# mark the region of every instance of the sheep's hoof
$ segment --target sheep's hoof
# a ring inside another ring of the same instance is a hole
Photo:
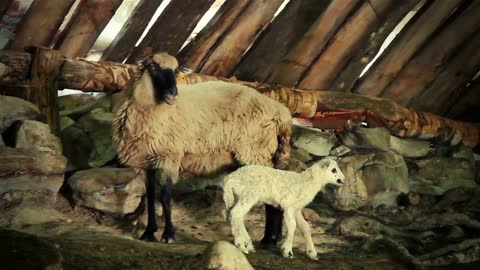
[[[144,232],[140,238],[139,240],[149,242],[158,242],[158,240],[154,235],[154,233],[150,232]]]
[[[175,233],[175,229],[172,227],[168,228],[165,228],[165,229],[162,235],[162,239],[165,243],[170,244],[175,242],[175,236],[174,238]]]

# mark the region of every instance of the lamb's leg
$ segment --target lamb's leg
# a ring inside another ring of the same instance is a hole
[[[251,208],[257,201],[251,200],[246,200],[240,197],[239,200],[235,205],[231,211],[231,223],[232,233],[234,237],[234,242],[236,246],[244,252],[247,253],[250,251],[254,252],[255,250],[251,240],[247,231],[244,224],[244,218]]]
[[[283,214],[283,210],[272,206],[265,203],[265,216],[266,214],[265,221],[266,219],[264,236],[261,242],[262,246],[266,248],[272,248],[276,247],[277,242],[282,239],[282,230]]]
[[[147,226],[144,232],[140,238],[140,240],[147,241],[157,241],[154,235],[158,228],[156,219],[155,200],[155,186],[156,182],[155,175],[155,170],[151,169],[146,170],[146,185],[147,205],[147,209],[148,219]]]
[[[282,245],[282,255],[286,258],[293,258],[293,250],[292,252],[294,234],[296,226],[295,217],[295,209],[291,207],[287,207],[284,212],[285,216],[285,222],[287,229],[287,236],[283,244]]]
[[[302,232],[306,241],[306,253],[308,257],[314,260],[318,260],[317,256],[317,252],[312,240],[311,231],[310,225],[308,223],[304,218],[301,209],[300,209],[296,211],[295,215],[295,219],[298,226]]]
[[[172,178],[168,177],[165,185],[162,185],[160,193],[160,198],[162,206],[163,214],[165,221],[165,226],[164,231],[162,235],[162,239],[167,243],[173,243],[174,241],[175,229],[172,222],[171,217],[171,210],[172,212],[171,203],[171,191],[173,183]]]

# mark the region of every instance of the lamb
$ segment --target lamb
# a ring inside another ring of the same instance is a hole
[[[305,220],[301,211],[326,184],[332,183],[336,185],[341,185],[345,184],[345,178],[336,161],[328,158],[316,163],[301,173],[280,170],[257,165],[244,166],[224,178],[224,200],[227,212],[227,218],[230,222],[235,245],[246,253],[255,251],[250,238],[244,224],[244,217],[255,204],[259,202],[281,207],[284,211],[284,220],[287,227],[287,236],[282,246],[282,255],[287,258],[293,258],[292,246],[295,228],[297,223],[306,240],[306,252],[308,257],[315,260],[317,256],[317,252],[312,241],[310,225]],[[233,205],[236,196],[237,202]]]
[[[115,114],[113,126],[114,141],[117,147],[119,161],[146,173],[146,184],[148,221],[146,229],[140,239],[148,241],[157,241],[153,233],[157,230],[155,207],[155,172],[158,168],[166,178],[166,185],[161,186],[160,196],[165,220],[165,228],[161,239],[168,243],[173,241],[175,232],[171,219],[170,188],[182,176],[195,175],[207,175],[226,168],[235,168],[241,165],[254,164],[279,168],[287,165],[290,153],[291,115],[287,107],[247,86],[218,81],[179,86],[177,90],[175,74],[178,64],[176,58],[164,53],[160,53],[147,58],[139,63],[139,73],[129,88],[128,97]],[[275,245],[277,237],[281,232],[282,211],[266,205],[267,217],[265,243]]]

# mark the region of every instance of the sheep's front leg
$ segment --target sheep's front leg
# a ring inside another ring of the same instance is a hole
[[[171,217],[172,208],[171,207],[171,191],[173,183],[172,178],[168,177],[165,185],[162,185],[160,193],[160,199],[162,206],[163,215],[165,222],[165,226],[164,231],[162,235],[162,239],[163,239],[165,243],[174,243],[175,231]]]
[[[301,209],[300,209],[296,211],[295,215],[295,219],[298,226],[302,232],[306,241],[306,253],[309,258],[313,260],[318,260],[317,256],[317,252],[312,240],[311,231],[310,225],[308,223],[304,218]]]
[[[283,257],[288,258],[293,258],[293,250],[292,252],[294,234],[296,226],[295,217],[295,208],[289,207],[284,210],[284,214],[285,222],[287,229],[287,235],[285,240],[283,244],[282,245],[282,253]]]
[[[156,219],[155,198],[155,187],[156,183],[155,174],[155,169],[150,169],[146,171],[146,184],[147,206],[147,211],[148,217],[147,226],[144,232],[140,238],[140,240],[147,241],[157,241],[154,235],[158,228]]]
[[[247,201],[240,199],[231,211],[231,223],[232,233],[234,237],[234,244],[240,249],[244,252],[248,254],[250,251],[254,252],[255,250],[251,240],[247,231],[244,224],[244,218],[256,201]]]

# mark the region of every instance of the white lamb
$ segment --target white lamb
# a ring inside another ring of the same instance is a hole
[[[235,245],[246,253],[250,251],[254,252],[254,248],[244,224],[244,217],[257,202],[261,202],[282,208],[284,212],[284,219],[287,229],[287,236],[282,246],[282,255],[287,258],[293,258],[292,246],[295,228],[297,223],[306,240],[306,252],[308,257],[315,260],[318,255],[312,240],[310,226],[303,217],[301,210],[314,199],[315,195],[327,184],[344,185],[345,178],[336,161],[331,159],[323,159],[301,173],[280,170],[258,165],[245,166],[226,176],[224,183],[224,199],[227,211],[227,217],[230,221]],[[238,201],[233,207],[234,199],[234,194]]]

